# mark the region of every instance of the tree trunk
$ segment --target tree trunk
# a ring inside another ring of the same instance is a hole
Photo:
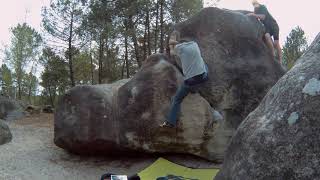
[[[94,85],[94,68],[92,55],[91,42],[90,44],[90,57],[91,71],[91,84]]]
[[[129,16],[128,23],[129,29],[132,39],[132,40],[134,44],[134,48],[137,62],[139,67],[141,67],[142,63],[141,63],[138,43],[135,29],[135,24],[133,22],[132,16]]]
[[[148,54],[147,49],[147,29],[148,23],[147,25],[148,21],[148,12],[145,13],[147,14],[146,17],[145,22],[144,27],[145,25],[144,29],[144,33],[143,44],[143,52],[144,52],[142,61],[144,61],[148,55],[147,52]]]
[[[50,101],[52,107],[54,107],[54,102],[53,95],[52,95],[50,86],[48,86],[48,89]]]
[[[163,53],[164,51],[164,0],[160,0],[160,53]]]
[[[31,101],[32,90],[33,80],[31,72],[29,75],[30,79],[28,91],[28,98],[29,104],[32,104]]]
[[[98,65],[99,63],[98,68],[98,83],[101,84],[102,84],[102,68],[103,68],[102,66],[103,62],[102,64],[103,58],[104,49],[103,46],[103,40],[101,35],[100,34],[99,45],[99,61]]]
[[[150,29],[150,12],[148,8],[147,10],[147,38],[148,52],[148,56],[152,55],[151,54],[151,44]]]
[[[159,0],[157,0],[156,5],[156,21],[155,34],[155,38],[154,43],[155,41],[154,48],[156,54],[157,52],[157,47],[158,33],[158,27],[159,13]]]
[[[108,44],[109,41],[108,36],[105,38],[105,49],[106,53],[104,54],[106,54],[105,59],[105,66],[104,64],[105,68],[103,69],[107,72],[104,75],[107,80],[108,80],[108,84],[111,79],[111,69],[110,60],[110,56]]]
[[[71,13],[70,28],[69,36],[68,41],[68,51],[69,65],[70,75],[71,87],[74,87],[75,85],[74,78],[73,67],[72,56],[73,58],[72,45],[73,27],[73,21],[74,21],[73,17],[73,13]]]
[[[121,78],[122,79],[124,79],[124,69],[126,64],[126,60],[125,58],[122,65]]]
[[[21,79],[19,83],[19,79],[18,81],[18,100],[21,100],[22,97],[21,92]]]
[[[17,73],[17,78],[18,92],[18,100],[21,100],[22,98],[22,92],[20,91],[22,91],[21,87],[22,81],[22,70],[20,67]]]
[[[130,76],[129,74],[129,70],[128,55],[128,42],[127,31],[125,34],[125,58],[126,70],[127,78],[131,77]]]
[[[34,72],[35,61],[33,61],[33,62],[30,73],[29,74],[30,79],[29,86],[28,99],[30,104],[33,104],[31,102],[32,88],[33,83],[36,83],[32,80],[34,80],[32,76],[33,70]]]
[[[147,46],[146,42],[147,38],[147,31],[145,28],[144,32],[143,45],[143,57],[142,61],[144,61],[148,55],[147,52],[148,54],[147,50]]]
[[[90,64],[91,78],[91,84],[94,85],[94,68],[92,54],[92,38],[93,40],[92,36],[92,32],[91,34],[89,51],[91,52],[89,52],[90,60]]]

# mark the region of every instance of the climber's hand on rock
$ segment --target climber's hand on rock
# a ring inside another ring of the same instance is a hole
[[[175,45],[179,43],[175,40],[171,39],[169,41],[169,45]]]
[[[257,14],[252,13],[250,13],[246,15],[250,17],[254,17],[258,19],[260,18],[256,15]]]

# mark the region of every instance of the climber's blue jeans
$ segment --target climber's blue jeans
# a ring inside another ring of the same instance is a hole
[[[175,95],[172,99],[171,103],[170,110],[167,116],[167,123],[168,121],[171,125],[176,126],[178,114],[179,114],[181,106],[181,104],[184,98],[192,91],[200,86],[205,82],[208,80],[208,73],[206,72],[200,77],[194,77],[187,80],[179,87]]]

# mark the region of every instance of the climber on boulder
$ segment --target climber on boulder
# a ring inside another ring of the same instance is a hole
[[[169,113],[166,117],[166,121],[160,127],[175,127],[177,122],[177,117],[180,110],[180,107],[183,100],[190,92],[197,88],[201,85],[208,80],[208,69],[202,57],[198,44],[194,41],[193,41],[191,37],[180,39],[180,32],[175,31],[170,35],[169,45],[172,53],[176,54],[181,59],[182,69],[184,77],[184,81],[182,85],[178,89],[175,95],[172,100]]]
[[[276,48],[279,62],[281,65],[282,59],[282,52],[281,47],[279,41],[279,27],[276,21],[269,12],[265,5],[260,4],[257,0],[252,0],[252,4],[254,7],[254,13],[250,13],[246,15],[251,16],[252,16],[258,19],[264,24],[266,30],[265,37],[264,35],[265,39],[267,45],[271,51],[274,56],[274,48]],[[273,41],[271,37],[273,37],[274,41]]]

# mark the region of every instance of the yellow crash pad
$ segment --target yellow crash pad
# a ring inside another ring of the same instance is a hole
[[[215,177],[219,170],[220,169],[194,169],[182,166],[171,162],[165,159],[161,158],[160,158],[151,165],[139,173],[138,174],[141,180],[155,180],[160,177],[180,177],[181,179],[204,180],[211,180]],[[173,179],[180,179],[178,178],[169,178],[170,180]]]

